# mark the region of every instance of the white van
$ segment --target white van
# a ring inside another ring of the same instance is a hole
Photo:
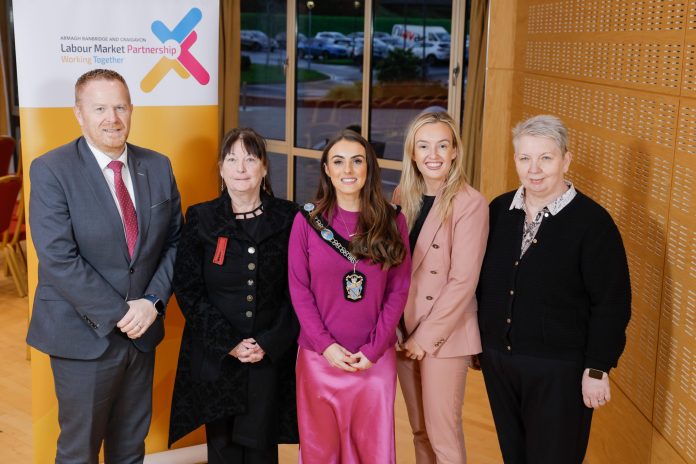
[[[415,45],[424,41],[431,42],[435,44],[444,43],[450,44],[451,39],[450,35],[444,27],[440,26],[425,26],[414,24],[395,24],[392,29],[392,36],[403,41],[401,47],[408,49]]]

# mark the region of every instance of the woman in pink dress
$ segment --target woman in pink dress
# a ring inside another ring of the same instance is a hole
[[[394,425],[394,407],[396,379],[395,333],[407,299],[410,280],[410,258],[407,245],[408,235],[405,217],[383,198],[376,155],[368,142],[354,131],[344,131],[326,145],[322,155],[319,188],[314,202],[305,204],[295,219],[291,233],[289,252],[289,284],[292,301],[301,326],[296,370],[298,419],[300,434],[300,462],[306,464],[395,464]]]

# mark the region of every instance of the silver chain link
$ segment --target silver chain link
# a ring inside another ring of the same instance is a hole
[[[355,265],[357,263],[358,259],[351,253],[339,242],[333,237],[330,241],[331,244],[339,250],[339,252],[353,264]],[[315,216],[314,220],[317,225],[323,232],[326,228],[319,218]]]

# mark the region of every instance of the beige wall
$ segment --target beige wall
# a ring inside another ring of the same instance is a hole
[[[633,288],[633,315],[628,331],[628,345],[618,368],[611,373],[613,402],[596,414],[588,455],[588,463],[696,463],[696,211],[696,1],[665,1],[491,0],[491,12],[481,189],[489,198],[518,185],[511,167],[510,127],[517,121],[537,113],[558,114],[569,126],[574,160],[570,176],[578,188],[605,206],[619,225],[627,250]]]

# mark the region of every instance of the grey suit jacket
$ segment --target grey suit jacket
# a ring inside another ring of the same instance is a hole
[[[171,283],[177,243],[179,238],[182,220],[180,198],[169,159],[153,151],[128,144],[128,163],[133,183],[139,231],[133,258],[129,258],[122,222],[117,207],[97,162],[84,138],[80,137],[35,159],[30,168],[31,189],[29,211],[31,234],[39,259],[38,282],[27,339],[28,344],[50,355],[74,359],[95,359],[104,353],[113,337],[122,336],[114,332],[115,325],[128,310],[127,301],[151,294],[157,295],[166,304],[172,292]],[[138,349],[145,352],[153,350],[163,337],[164,332],[162,316],[157,319],[143,336],[133,342]]]

